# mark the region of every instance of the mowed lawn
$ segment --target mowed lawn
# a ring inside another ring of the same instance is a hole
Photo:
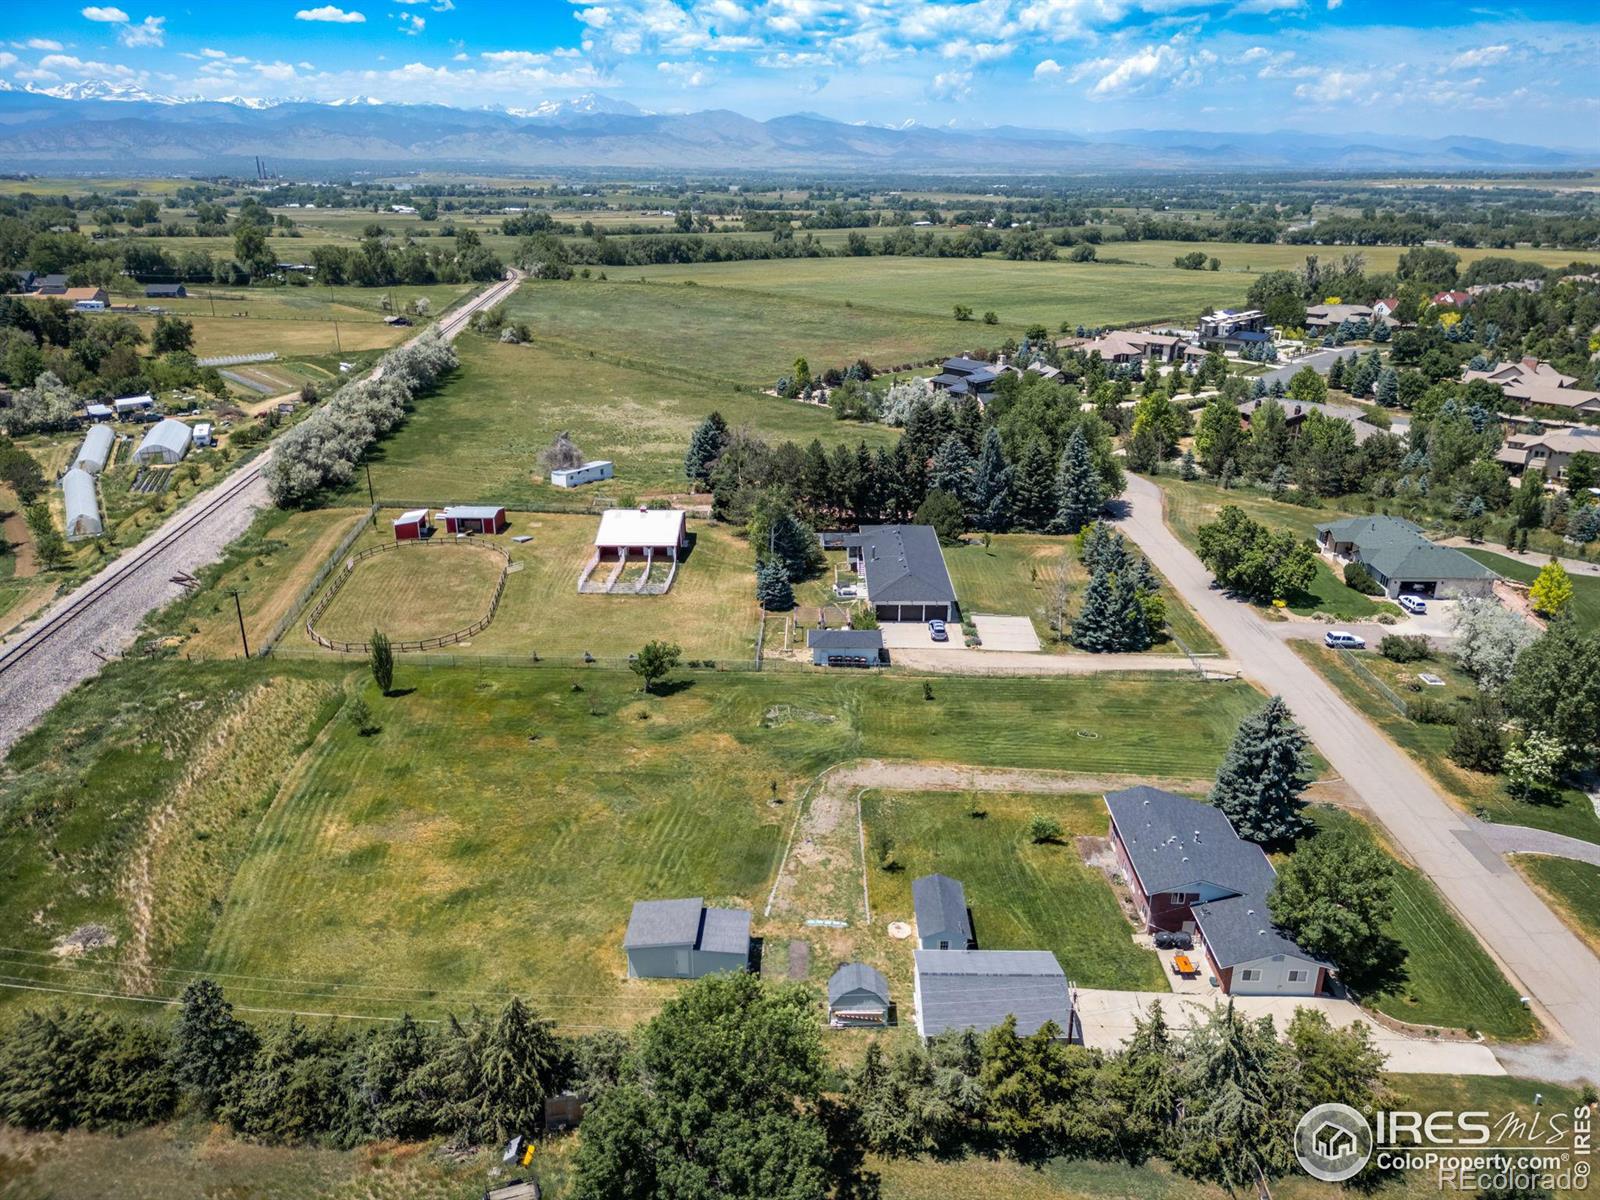
[[[1518,855],[1512,861],[1524,875],[1578,934],[1600,951],[1600,867],[1570,859],[1531,855]]]
[[[1084,864],[1073,842],[1078,835],[1105,837],[1108,820],[1100,795],[927,794],[870,792],[861,801],[868,848],[881,833],[893,838],[896,871],[869,864],[868,890],[876,920],[912,920],[911,882],[934,871],[964,882],[979,947],[994,950],[1047,950],[1056,954],[1070,978],[1085,987],[1164,991],[1167,987],[1157,955],[1132,943],[1134,928],[1123,913],[1105,873]],[[1064,830],[1061,841],[1035,845],[1027,836],[1028,821],[1037,812],[1057,818]]]
[[[316,631],[335,641],[366,642],[376,629],[396,643],[442,637],[474,624],[488,613],[507,560],[484,544],[450,539],[421,545],[401,544],[355,563],[333,600],[317,620]]]
[[[1237,274],[1187,271],[1161,266],[1066,262],[1018,262],[995,258],[841,257],[758,261],[619,269],[612,276],[642,277],[654,281],[687,281],[748,297],[761,294],[807,302],[808,307],[850,312],[851,308],[943,322],[948,332],[927,353],[945,354],[966,346],[993,346],[1037,322],[1055,332],[1062,323],[1091,326],[1165,320],[1192,321],[1206,308],[1242,304],[1249,282]],[[979,319],[987,311],[996,312],[998,327],[953,321],[953,305],[969,305]]]
[[[405,424],[384,441],[372,457],[372,473],[379,497],[423,503],[490,502],[509,504],[583,505],[603,496],[623,505],[644,494],[684,491],[683,459],[693,429],[712,411],[719,411],[732,428],[746,427],[770,443],[785,441],[883,445],[896,441],[899,432],[884,426],[836,421],[829,409],[776,399],[745,388],[699,382],[667,370],[640,369],[541,341],[536,327],[534,343],[522,346],[502,345],[468,334],[455,343],[463,366],[436,393],[420,401]],[[587,458],[613,460],[617,478],[575,493],[551,487],[537,468],[537,456],[560,431],[568,431]],[[627,353],[625,345],[595,333],[595,343],[610,353]]]
[[[402,659],[396,682],[408,695],[380,698],[355,668],[346,686],[363,685],[381,732],[365,739],[336,719],[295,769],[260,825],[223,904],[219,927],[199,968],[257,978],[255,994],[303,991],[298,1008],[342,1002],[381,1012],[462,1007],[477,990],[515,989],[566,1024],[579,1027],[628,1023],[651,1012],[669,988],[625,980],[620,941],[632,899],[691,895],[757,908],[772,880],[790,823],[790,803],[815,771],[840,760],[869,756],[1196,778],[1212,772],[1241,713],[1260,698],[1245,685],[1123,679],[982,681],[939,679],[930,702],[915,678],[679,673],[689,686],[646,700],[627,671],[408,668]],[[1098,738],[1076,737],[1079,728],[1099,729]]]
[[[197,315],[185,318],[192,322],[194,338],[193,352],[200,357],[276,352],[282,358],[301,358],[386,349],[398,344],[417,330],[391,326],[368,319],[338,325],[337,332],[329,319],[258,318]],[[156,318],[140,315],[132,318],[149,337]]]
[[[1580,629],[1591,632],[1600,627],[1600,577],[1568,572],[1574,590],[1569,612]],[[1509,579],[1530,583],[1537,577],[1540,567],[1522,562],[1488,550],[1463,547],[1463,552]]]

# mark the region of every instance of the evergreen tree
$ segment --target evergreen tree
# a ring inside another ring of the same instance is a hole
[[[1191,449],[1185,448],[1180,461],[1180,478],[1185,481],[1194,481],[1198,476],[1195,458]]]
[[[1116,650],[1123,652],[1136,652],[1148,649],[1152,641],[1147,611],[1133,571],[1124,571],[1117,576],[1113,597],[1113,603],[1117,621]]]
[[[787,570],[780,560],[774,558],[757,565],[756,576],[756,596],[759,604],[766,612],[789,612],[795,607],[795,600]]]
[[[1387,407],[1397,407],[1399,403],[1399,379],[1397,371],[1392,367],[1384,367],[1377,376],[1375,387],[1375,396],[1378,403]]]
[[[1027,445],[1016,471],[1014,492],[1017,521],[1025,530],[1044,531],[1055,517],[1059,506],[1056,477],[1049,450],[1043,439],[1035,437]]]
[[[709,489],[711,468],[720,456],[729,439],[728,427],[719,412],[713,411],[696,429],[692,435],[685,460],[685,474],[690,483],[701,490]]]
[[[1072,624],[1071,642],[1082,649],[1097,653],[1114,651],[1120,632],[1119,615],[1116,608],[1115,580],[1111,573],[1102,569],[1094,572],[1084,594],[1083,606]]]
[[[543,1102],[558,1080],[563,1054],[550,1022],[539,1019],[515,996],[506,1003],[484,1039],[480,1069],[483,1090],[477,1099],[479,1110],[476,1125],[480,1137],[501,1142],[518,1134],[531,1135],[541,1127]]]
[[[959,434],[952,433],[940,446],[933,456],[929,471],[929,489],[943,492],[955,498],[967,511],[971,506],[975,468],[974,458]]]
[[[993,532],[1001,532],[1010,529],[1013,521],[1012,498],[1013,472],[1006,460],[998,431],[992,428],[985,434],[973,482],[972,497],[973,524],[978,529]]]
[[[1225,813],[1241,837],[1263,844],[1283,844],[1291,841],[1304,830],[1302,794],[1309,781],[1305,754],[1306,740],[1281,697],[1274,697],[1261,709],[1243,718],[1220,768],[1209,801]]]
[[[258,1040],[252,1028],[234,1016],[232,1006],[216,983],[207,978],[188,984],[182,993],[180,1013],[173,1029],[173,1072],[178,1084],[195,1097],[202,1111],[208,1114],[214,1111],[225,1087],[252,1059],[258,1046]]]
[[[1096,517],[1104,505],[1106,498],[1104,488],[1091,456],[1088,442],[1081,425],[1075,428],[1063,452],[1056,478],[1057,510],[1050,526],[1051,532],[1075,534]]]
[[[390,641],[385,634],[375,629],[372,634],[369,643],[369,667],[373,678],[382,693],[387,696],[392,690],[394,678],[394,655]]]

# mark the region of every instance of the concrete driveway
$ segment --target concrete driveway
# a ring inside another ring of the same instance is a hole
[[[1209,571],[1165,524],[1160,488],[1145,479],[1129,476],[1125,514],[1116,521],[1150,558],[1153,564],[1214,632],[1230,656],[1269,692],[1282,695],[1317,748],[1402,851],[1435,886],[1504,971],[1566,1053],[1558,1057],[1566,1078],[1600,1080],[1600,1054],[1592,1035],[1600,1026],[1600,959],[1475,832],[1473,819],[1448,800],[1424,771],[1355,710],[1248,606],[1215,590]]]
[[[971,619],[977,631],[983,651],[1038,652],[1042,647],[1030,617],[1010,616],[991,614],[972,614]]]
[[[927,624],[918,622],[886,622],[880,625],[884,646],[890,650],[911,649],[938,651],[951,648],[962,648],[963,644],[960,625],[948,626],[949,641],[936,643],[932,638]]]
[[[1328,997],[1233,997],[1235,1009],[1247,1018],[1271,1017],[1280,1033],[1287,1027],[1298,1007],[1321,1011],[1334,1027],[1362,1024],[1370,1031],[1374,1044],[1387,1056],[1386,1070],[1399,1073],[1493,1076],[1508,1074],[1485,1044],[1404,1035],[1379,1023],[1352,1002]],[[1108,1051],[1118,1049],[1134,1032],[1135,1019],[1146,1017],[1152,1004],[1158,1002],[1170,1027],[1183,1030],[1205,1021],[1214,1005],[1227,1001],[1219,990],[1207,988],[1206,994],[1107,991],[1096,989],[1078,990],[1076,1007],[1087,1046]]]

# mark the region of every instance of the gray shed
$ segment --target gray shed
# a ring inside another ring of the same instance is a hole
[[[1058,960],[1049,951],[946,951],[915,950],[914,996],[918,1034],[928,1039],[950,1029],[972,1029],[981,1033],[1000,1025],[1008,1015],[1016,1019],[1016,1032],[1023,1037],[1035,1033],[1048,1022],[1055,1024],[1062,1040],[1076,1040],[1072,989]]]
[[[883,974],[867,964],[856,962],[842,965],[832,975],[828,984],[828,1005],[830,1026],[880,1025],[886,1023],[890,1001],[888,985]]]
[[[963,886],[960,882],[940,874],[934,874],[916,879],[912,885],[912,891],[919,947],[932,950],[966,950],[976,946]]]
[[[192,434],[189,426],[184,422],[168,417],[161,420],[147,432],[133,453],[134,461],[143,466],[151,463],[170,464],[180,461],[186,454],[191,444]]]
[[[81,447],[77,454],[73,465],[92,474],[97,474],[104,469],[108,461],[114,444],[115,436],[109,425],[97,424],[89,430]]]
[[[829,629],[816,629],[807,632],[807,647],[811,651],[813,664],[821,666],[868,667],[880,665],[883,651],[883,638],[881,630]]]
[[[62,481],[67,537],[71,541],[100,536],[104,532],[94,477],[83,469],[75,467],[63,476]]]
[[[699,897],[689,899],[635,902],[623,943],[630,978],[695,978],[721,971],[747,970],[750,954],[750,911],[708,908]]]

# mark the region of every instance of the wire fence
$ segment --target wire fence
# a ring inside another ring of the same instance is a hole
[[[350,548],[361,535],[377,510],[375,506],[366,510],[341,539],[337,546],[296,598],[285,614],[276,624],[258,651],[258,657],[265,657],[273,653],[278,642],[297,621],[301,612],[316,594],[328,577],[347,554]]]
[[[551,655],[531,651],[523,655],[418,652],[407,654],[407,666],[533,669],[631,670],[632,657],[559,654]],[[733,672],[752,673],[762,671],[762,664],[752,659],[686,659],[680,662],[678,670],[723,673]],[[316,648],[279,646],[273,650],[273,657],[282,660],[330,661],[328,651]]]
[[[1410,719],[1408,703],[1387,684],[1368,668],[1352,650],[1341,653],[1341,660],[1352,665],[1357,672],[1382,696],[1391,704],[1400,716]]]

